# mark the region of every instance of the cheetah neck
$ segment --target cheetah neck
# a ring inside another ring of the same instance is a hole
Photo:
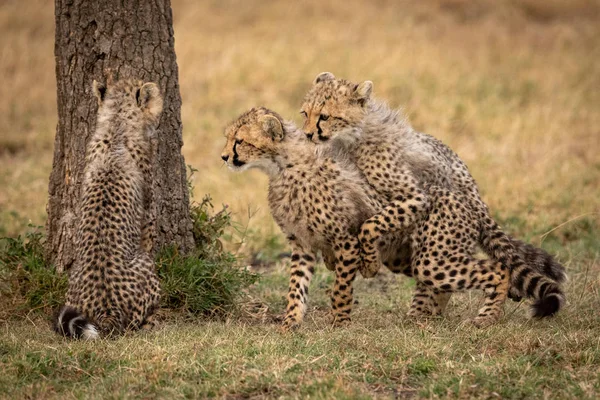
[[[317,146],[321,156],[334,159],[339,162],[347,162],[351,164],[355,164],[361,150],[364,146],[366,141],[370,143],[369,147],[373,147],[373,143],[383,142],[388,143],[391,136],[396,143],[405,141],[408,137],[407,134],[414,131],[400,110],[391,109],[385,102],[376,99],[372,99],[366,104],[364,117],[359,124],[346,128],[332,139],[326,144]]]
[[[282,176],[286,171],[299,165],[313,164],[316,160],[318,156],[314,147],[305,137],[302,131],[296,127],[294,123],[285,120],[283,124],[285,134],[283,140],[277,144],[276,151],[269,162],[266,162],[259,166],[272,179],[276,179]]]
[[[361,139],[367,139],[378,133],[394,132],[401,134],[412,130],[410,124],[401,110],[390,108],[388,104],[383,101],[372,99],[367,105],[365,115],[361,129]]]

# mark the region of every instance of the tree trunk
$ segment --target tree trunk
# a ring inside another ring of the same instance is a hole
[[[59,122],[57,126],[53,164],[49,185],[47,233],[47,259],[61,271],[68,269],[75,259],[75,232],[79,217],[80,189],[84,167],[86,143],[95,129],[97,104],[91,90],[93,79],[104,83],[109,74],[118,79],[130,77],[155,82],[161,87],[165,104],[158,130],[158,144],[154,173],[153,201],[157,211],[155,249],[168,244],[177,245],[184,253],[193,247],[185,164],[181,151],[182,144],[181,102],[175,53],[170,0],[55,0],[55,19],[56,25],[55,50]]]

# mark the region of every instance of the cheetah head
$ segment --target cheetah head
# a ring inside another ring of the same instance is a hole
[[[230,169],[239,171],[251,168],[258,168],[268,172],[274,168],[278,145],[285,137],[282,118],[276,113],[263,107],[249,110],[227,126],[224,133],[226,139],[226,143],[221,155],[222,159]]]
[[[343,79],[338,79],[332,74],[328,72],[323,72],[316,77],[311,88],[304,99],[301,112],[305,120],[303,129],[308,139],[316,143],[321,143],[335,139],[343,140],[356,137],[358,131],[362,125],[362,121],[366,112],[366,107],[371,95],[373,85],[371,81],[364,81],[358,85]]]
[[[150,82],[144,83],[143,81],[135,79],[127,79],[114,82],[109,78],[106,85],[93,81],[92,89],[94,94],[97,99],[99,108],[98,113],[101,120],[109,120],[116,115],[123,115],[133,123],[145,123],[150,126],[156,126],[158,122],[163,109],[163,99],[158,86],[154,83]]]

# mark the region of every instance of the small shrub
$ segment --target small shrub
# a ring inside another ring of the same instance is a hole
[[[29,226],[31,230],[24,235],[13,238],[0,238],[0,293],[2,300],[0,306],[0,319],[15,315],[21,315],[33,309],[41,309],[45,311],[50,311],[63,303],[67,287],[67,279],[66,274],[58,274],[53,267],[48,267],[44,261],[44,236],[40,227]]]
[[[162,283],[162,306],[166,308],[181,310],[194,315],[221,315],[233,311],[237,305],[245,288],[257,281],[257,276],[237,266],[236,258],[225,253],[222,257],[205,258],[198,251],[190,255],[182,256],[173,248],[163,250],[157,259],[158,273]]]
[[[223,253],[224,248],[220,238],[222,237],[225,231],[232,223],[230,214],[225,206],[221,211],[214,213],[214,207],[210,196],[206,194],[201,203],[192,202],[190,208],[190,212],[193,224],[193,236],[197,251],[202,255],[209,257]]]
[[[220,239],[224,232],[231,224],[231,217],[225,208],[217,213],[213,213],[214,207],[209,196],[205,196],[201,203],[192,203],[191,210],[194,238],[197,248],[190,254],[181,256],[175,248],[164,248],[157,258],[157,266],[163,289],[163,307],[181,310],[194,315],[220,315],[233,311],[240,300],[243,290],[255,282],[258,276],[240,267],[237,258],[232,254],[224,249]]]

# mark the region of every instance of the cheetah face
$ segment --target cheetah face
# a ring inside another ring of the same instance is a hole
[[[305,97],[301,112],[305,120],[303,129],[308,139],[316,143],[321,143],[334,140],[343,140],[356,137],[357,133],[361,126],[365,113],[365,108],[372,90],[372,82],[366,81],[358,85],[343,79],[336,79],[334,75],[325,71],[317,76],[312,87]]]
[[[226,143],[221,155],[222,159],[230,169],[240,171],[252,168],[258,168],[270,172],[275,165],[274,159],[277,154],[277,146],[284,136],[282,121],[280,116],[265,108],[254,108],[241,116],[225,128]]]

